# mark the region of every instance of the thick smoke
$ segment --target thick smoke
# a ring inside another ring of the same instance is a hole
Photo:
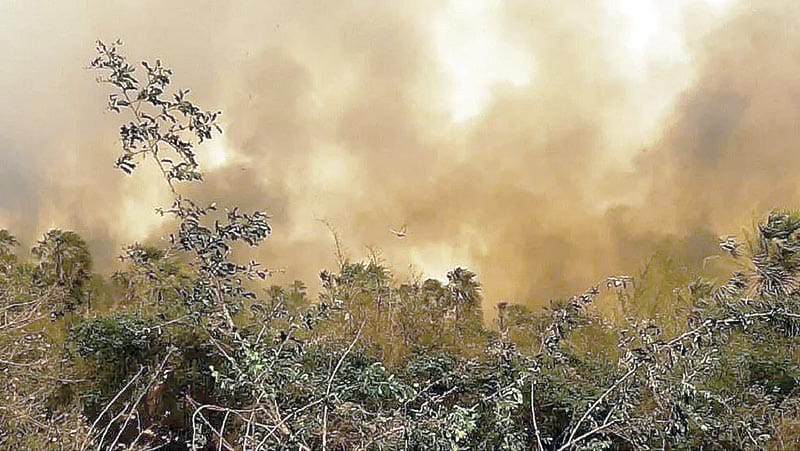
[[[218,2],[8,2],[0,7],[0,92],[6,104],[0,112],[0,222],[29,243],[51,226],[76,229],[89,240],[100,263],[110,261],[124,243],[159,239],[165,228],[152,209],[168,202],[168,192],[147,169],[129,179],[111,168],[117,151],[114,131],[122,118],[102,111],[105,91],[83,67],[92,58],[93,40],[122,38],[131,59],[160,58],[176,71],[175,86],[190,87],[199,105],[223,110],[224,136],[199,149],[207,169],[207,183],[190,190],[202,198],[270,211],[276,234],[257,254],[273,268],[286,268],[278,280],[298,278],[313,282],[319,269],[335,265],[332,236],[322,220],[334,226],[353,258],[363,257],[367,245],[377,247],[399,275],[417,271],[440,278],[447,269],[463,264],[478,272],[490,301],[509,299],[533,303],[574,292],[608,274],[633,271],[655,250],[672,240],[680,242],[696,262],[713,251],[714,235],[733,232],[770,208],[797,205],[798,183],[792,175],[799,167],[797,112],[800,107],[800,46],[799,7],[793,2],[766,2],[754,8],[699,6],[694,1],[663,9],[673,27],[649,39],[664,46],[637,47],[643,36],[629,34],[632,25],[643,27],[606,2],[489,2],[481,23],[493,23],[494,38],[512,46],[528,66],[527,81],[498,81],[489,87],[477,112],[455,122],[448,103],[454,80],[441,60],[458,41],[437,42],[436,31],[459,6],[431,2],[309,1],[257,2],[224,6]],[[407,222],[409,235],[401,240],[388,231]],[[491,51],[483,71],[494,71]]]

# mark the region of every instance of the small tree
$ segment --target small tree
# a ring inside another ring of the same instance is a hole
[[[92,260],[86,243],[76,232],[51,229],[32,249],[32,253],[40,260],[36,276],[38,283],[44,286],[54,285],[65,289],[65,299],[63,309],[58,309],[55,313],[60,314],[73,310],[83,300],[85,292],[85,286],[91,277]]]
[[[12,248],[19,245],[19,243],[14,235],[13,235],[8,231],[4,229],[0,229],[0,272],[7,272],[17,260],[16,255],[12,252]]]

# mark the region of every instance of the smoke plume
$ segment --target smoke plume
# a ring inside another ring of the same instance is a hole
[[[798,113],[800,106],[800,7],[792,1],[767,1],[745,7],[729,2],[591,2],[506,1],[459,2],[273,1],[248,3],[190,2],[6,2],[0,6],[0,92],[5,103],[0,113],[0,223],[30,244],[51,226],[75,229],[90,242],[101,268],[128,242],[158,240],[166,227],[153,209],[169,202],[167,187],[146,169],[129,178],[111,168],[118,149],[115,132],[122,118],[103,110],[106,91],[85,68],[97,39],[122,39],[131,60],[159,58],[176,72],[175,86],[190,88],[198,105],[223,111],[224,136],[199,148],[207,182],[186,190],[203,199],[268,210],[276,233],[257,254],[269,267],[286,269],[275,281],[298,278],[312,282],[320,269],[335,265],[332,235],[323,220],[334,227],[353,259],[364,256],[368,245],[378,250],[399,275],[418,271],[437,278],[459,264],[477,272],[490,301],[512,300],[534,304],[581,290],[605,275],[634,271],[653,251],[669,242],[679,242],[697,262],[714,250],[715,234],[734,233],[771,208],[797,205],[800,192],[793,174],[800,168]],[[388,231],[407,224],[408,236],[400,239]]]

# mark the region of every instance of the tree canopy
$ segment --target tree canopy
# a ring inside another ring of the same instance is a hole
[[[310,295],[304,282],[264,287],[271,273],[258,261],[239,262],[235,245],[261,246],[273,231],[267,212],[201,204],[182,193],[182,183],[203,183],[195,152],[220,132],[218,113],[195,106],[185,88],[170,92],[172,72],[159,61],[131,65],[121,51],[121,43],[99,43],[91,66],[110,89],[108,109],[126,116],[119,132],[122,147],[115,166],[129,175],[146,162],[159,168],[174,202],[158,211],[177,220],[166,246],[134,243],[122,250],[123,268],[107,279],[94,273],[87,244],[76,232],[51,229],[31,250],[37,262],[24,262],[13,253],[19,242],[8,230],[0,231],[0,449],[251,450],[496,449],[515,450],[754,449],[800,447],[798,334],[800,327],[800,214],[776,210],[757,226],[749,239],[722,238],[719,253],[738,268],[722,284],[702,277],[702,271],[668,255],[655,255],[637,275],[614,275],[569,298],[552,300],[547,308],[533,311],[516,302],[489,306],[481,293],[480,275],[459,266],[444,279],[400,279],[375,257],[356,262],[340,257],[338,267],[320,270],[321,292]],[[493,309],[494,324],[483,323],[486,308]]]

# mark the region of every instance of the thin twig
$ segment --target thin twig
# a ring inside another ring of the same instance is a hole
[[[355,337],[350,344],[337,363],[329,378],[326,391],[325,398],[326,402],[323,408],[322,440],[322,450],[327,451],[327,420],[328,408],[327,403],[335,376],[348,354],[350,353],[360,336],[366,321],[365,319],[360,326]]]
[[[155,382],[158,377],[160,377],[169,357],[173,354],[174,348],[170,348],[153,376],[147,386],[143,389],[141,394],[130,408],[130,412],[115,438],[114,442],[109,447],[109,449],[113,449],[130,421],[132,415],[136,414],[138,419],[138,413],[136,409],[150,388]]]
[[[561,451],[573,445],[576,440],[574,438],[580,427],[586,419],[597,406],[624,381],[633,374],[635,373],[639,366],[637,365],[632,368],[603,393],[587,410],[581,418],[576,424],[572,430],[566,443],[556,451]],[[585,434],[579,437],[579,438],[583,438]]]
[[[532,421],[539,451],[544,451],[544,447],[542,441],[539,428],[537,422],[534,400],[534,392],[535,382],[531,382],[531,386],[530,405]]]
[[[81,451],[85,450],[92,433],[101,419],[119,397],[132,385],[134,381],[140,377],[145,368],[144,366],[141,366],[138,372],[134,376],[112,399],[106,406],[100,414],[93,423],[88,432],[87,431],[87,436],[81,446]]]

